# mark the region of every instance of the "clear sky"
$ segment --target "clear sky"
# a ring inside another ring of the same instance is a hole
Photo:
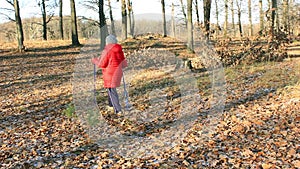
[[[136,14],[151,13],[161,13],[161,5],[160,0],[132,0],[134,13]],[[40,13],[40,9],[37,5],[37,0],[19,0],[20,4],[21,12],[21,17],[26,18],[34,16],[37,17],[41,17]],[[91,10],[84,7],[83,2],[86,0],[75,0],[77,12],[77,16],[83,16],[95,19],[99,19],[97,13]],[[115,19],[121,19],[121,13],[120,9],[121,5],[120,2],[115,2],[118,0],[111,0],[113,8],[114,14]],[[254,23],[259,21],[258,6],[258,0],[252,0],[252,12],[253,19],[252,17]],[[240,1],[243,2],[242,8],[242,23],[248,23],[247,14],[247,1]],[[224,7],[224,1],[220,0],[218,2],[220,18],[221,23],[224,22]],[[70,0],[63,0],[64,6],[63,4],[64,10],[64,15],[70,15]],[[216,18],[215,15],[215,1],[212,1],[211,22],[215,23]],[[3,0],[0,0],[2,2],[0,9],[0,13],[4,11],[1,8],[11,8],[11,6]],[[203,0],[199,1],[199,5],[200,19],[203,20],[203,14],[202,16],[203,10],[202,1]],[[171,11],[170,4],[166,4],[166,13],[170,15]],[[165,2],[168,3],[174,2],[175,4],[179,5],[179,0],[171,0]],[[8,20],[2,15],[0,15],[0,22],[4,22]],[[175,13],[181,13],[179,7],[175,7]],[[264,5],[265,11],[267,7],[266,1],[262,1],[266,3]],[[108,14],[107,6],[105,6],[106,14],[107,16]],[[300,0],[295,0],[296,3],[300,3]],[[55,13],[58,14],[58,9],[57,7]],[[237,16],[235,16],[235,22],[237,22]],[[52,2],[56,0],[48,0]],[[13,14],[10,15],[13,17]],[[195,17],[195,15],[192,16]]]
[[[161,13],[161,7],[160,0],[132,0],[133,8],[135,14],[152,13]],[[32,17],[33,16],[37,17],[41,14],[40,9],[37,4],[37,0],[19,0],[20,5],[21,17],[24,18]],[[97,15],[94,11],[87,9],[84,7],[83,2],[85,0],[75,0],[76,4],[77,16],[84,16],[93,18],[97,19]],[[114,17],[117,19],[121,18],[120,3],[121,2],[115,2],[118,0],[112,0],[112,5],[114,12]],[[68,0],[64,0],[63,3],[63,11],[64,15],[70,15],[70,1]],[[1,7],[8,8],[12,8],[8,3],[4,2]],[[7,20],[4,16],[0,16],[0,22],[7,21]],[[55,12],[58,14],[58,7]],[[107,10],[107,6],[105,6],[106,11]],[[51,0],[49,1],[53,1],[55,0]]]
[[[160,0],[132,0],[133,8],[135,14],[152,13],[161,13],[161,7]],[[114,17],[118,19],[119,18],[121,18],[121,12],[120,8],[121,6],[121,2],[115,2],[118,0],[111,0],[112,4]],[[92,15],[92,11],[85,8],[80,1],[81,0],[76,0],[78,1],[77,5],[78,15],[90,14],[91,17]],[[69,14],[70,12],[69,4],[69,0],[67,0],[65,3],[64,7],[65,7],[66,14]],[[107,9],[108,11],[108,9],[105,5],[106,13],[108,15]]]

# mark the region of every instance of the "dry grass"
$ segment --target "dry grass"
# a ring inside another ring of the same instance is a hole
[[[71,40],[49,40],[45,41],[41,40],[31,40],[29,41],[24,41],[24,46],[25,46],[27,50],[38,49],[44,49],[51,48],[55,47],[68,46],[71,44]],[[13,51],[17,50],[18,46],[17,42],[1,42],[0,40],[0,51]],[[82,44],[93,43],[97,42],[99,40],[92,40],[88,41],[85,39],[79,39],[79,40]]]

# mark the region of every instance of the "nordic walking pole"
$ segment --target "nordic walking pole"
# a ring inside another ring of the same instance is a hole
[[[93,70],[94,68],[93,72],[94,80],[94,102],[97,106],[96,93],[96,72],[97,74],[96,70],[96,66],[97,65],[93,64],[94,66]]]
[[[122,69],[122,74],[123,74],[122,78],[124,90],[124,96],[125,106],[128,111],[130,107],[129,101],[128,94],[128,93],[126,89],[126,85],[124,75],[124,73]]]

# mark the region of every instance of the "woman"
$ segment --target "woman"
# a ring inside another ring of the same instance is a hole
[[[102,69],[104,83],[104,87],[107,88],[108,94],[108,99],[109,105],[108,109],[113,110],[117,113],[121,112],[121,106],[119,102],[118,92],[117,94],[116,87],[120,87],[121,80],[123,73],[122,69],[126,67],[127,67],[127,62],[124,56],[124,54],[121,45],[117,44],[117,40],[115,36],[114,35],[110,35],[106,37],[106,45],[103,51],[100,58],[93,58],[92,61],[95,65]]]

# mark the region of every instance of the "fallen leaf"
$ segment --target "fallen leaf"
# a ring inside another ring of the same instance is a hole
[[[264,163],[263,165],[262,163],[262,168],[265,169],[270,169],[273,165],[272,164],[268,164]]]
[[[291,163],[297,168],[300,168],[300,160],[297,160]]]

